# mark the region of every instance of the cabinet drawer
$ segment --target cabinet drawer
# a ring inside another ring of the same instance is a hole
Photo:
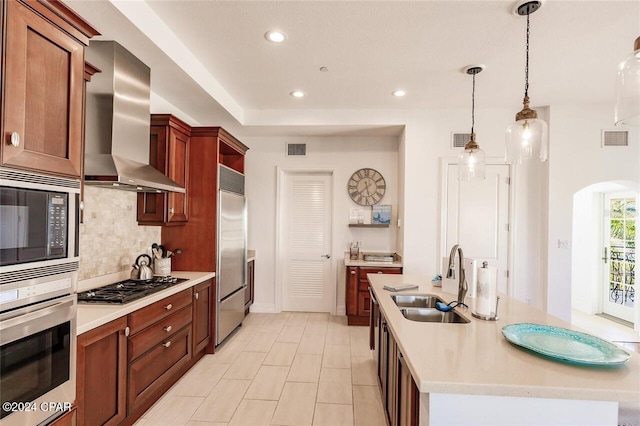
[[[402,268],[396,267],[376,267],[378,268],[370,267],[359,267],[359,278],[366,280],[367,278],[367,274],[379,273],[380,274],[402,274]]]
[[[152,326],[130,338],[128,344],[128,351],[129,361],[133,360],[147,351],[154,346],[162,343],[169,336],[184,327],[191,324],[192,316],[192,308],[189,306],[162,319]]]
[[[153,324],[159,320],[167,317],[181,308],[191,304],[192,296],[191,297],[192,290],[188,289],[176,294],[175,294],[129,314],[129,325],[131,334],[134,334]]]
[[[147,400],[174,374],[191,359],[191,326],[182,329],[155,346],[145,354],[129,365],[128,398],[128,412],[130,413]]]
[[[370,310],[370,294],[368,290],[366,291],[360,291],[358,294],[358,315],[363,316],[369,316]]]
[[[358,289],[360,291],[368,291],[369,287],[369,283],[367,278],[365,277],[364,279],[360,278],[358,282],[359,282]]]

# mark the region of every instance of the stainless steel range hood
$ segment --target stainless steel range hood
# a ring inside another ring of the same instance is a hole
[[[150,69],[119,44],[113,41],[91,41],[86,51],[86,60],[103,71],[93,76],[91,82],[87,83],[86,107],[85,154],[85,184],[139,192],[178,192],[185,193],[185,189],[167,177],[149,164],[150,110]]]

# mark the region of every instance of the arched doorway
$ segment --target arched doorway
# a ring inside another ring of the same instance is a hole
[[[635,272],[636,236],[638,184],[634,182],[620,181],[612,181],[594,184],[584,188],[574,194],[572,231],[573,239],[572,262],[572,310],[587,314],[599,316],[635,329],[636,335],[640,330],[640,303],[635,293],[638,287]]]

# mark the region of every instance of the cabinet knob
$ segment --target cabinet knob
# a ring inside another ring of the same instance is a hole
[[[80,201],[79,206],[79,208],[82,212],[84,209],[84,201]]]
[[[165,306],[165,309],[168,310],[172,309],[172,304],[169,304]]]
[[[194,297],[197,301],[199,298],[199,293],[195,293],[194,296]]]
[[[9,142],[12,146],[17,147],[20,145],[20,137],[19,133],[16,132],[12,132],[10,135],[10,140]]]
[[[384,273],[381,271],[376,272],[379,274],[380,274]]]
[[[351,275],[355,275],[356,273],[356,272],[352,270],[350,273]]]
[[[162,344],[162,346],[166,347],[164,348],[169,348],[171,344],[171,341],[168,341]]]
[[[125,336],[127,336],[127,338],[130,334],[130,329],[127,325],[127,327],[125,327],[124,332]]]
[[[165,327],[164,326],[164,331],[166,332],[170,332],[172,330],[172,326],[170,325]]]

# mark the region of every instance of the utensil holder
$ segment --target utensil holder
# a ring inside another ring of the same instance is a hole
[[[154,269],[154,275],[159,276],[169,276],[171,273],[171,258],[156,258],[153,265]]]

